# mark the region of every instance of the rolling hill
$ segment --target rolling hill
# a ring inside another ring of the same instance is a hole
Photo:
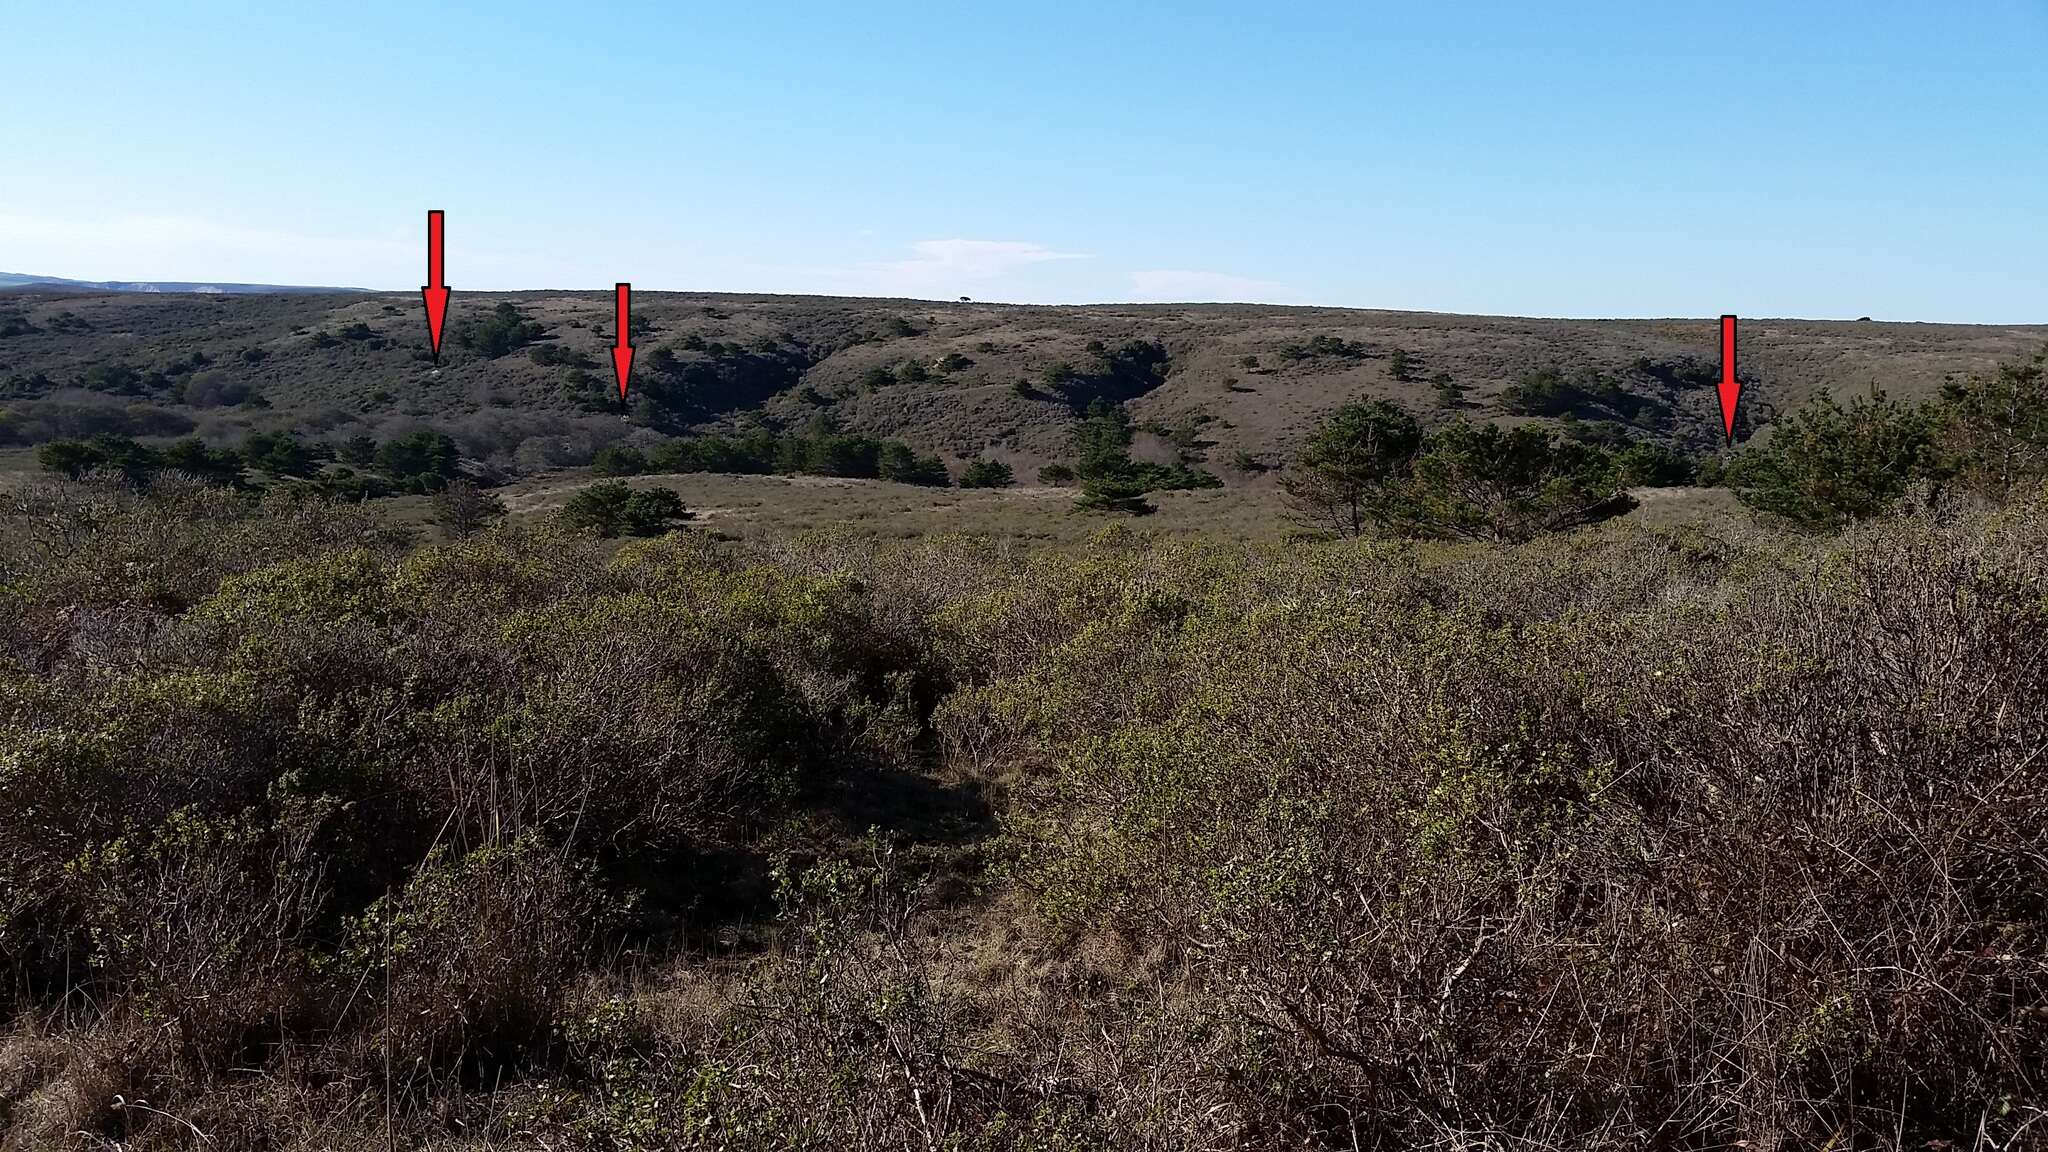
[[[608,366],[612,301],[606,293],[467,293],[457,290],[441,362],[429,356],[418,296],[402,294],[11,293],[0,297],[0,439],[17,446],[99,432],[235,440],[250,431],[292,428],[324,440],[434,426],[454,436],[468,455],[510,474],[581,464],[602,444],[762,422],[789,428],[826,416],[848,430],[895,438],[954,463],[985,457],[1012,463],[1021,476],[1064,456],[1076,416],[1094,399],[1123,402],[1141,428],[1139,455],[1194,454],[1234,484],[1285,460],[1321,416],[1352,398],[1386,397],[1434,420],[1458,411],[1477,418],[1574,420],[1695,450],[1717,443],[1715,320],[1568,320],[1236,305],[1030,307],[958,302],[666,293],[636,295],[634,398],[622,408]],[[1824,391],[1843,395],[1877,387],[1909,398],[2048,344],[2048,326],[1971,326],[1757,319],[1743,321],[1744,434]]]

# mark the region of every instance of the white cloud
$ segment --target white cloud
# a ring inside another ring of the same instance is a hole
[[[424,281],[425,216],[388,229],[354,234],[323,234],[234,224],[207,218],[167,215],[75,217],[20,212],[0,203],[0,270],[92,280],[159,280],[304,284],[407,290]],[[1027,241],[952,238],[917,241],[901,259],[826,266],[759,268],[777,291],[943,299],[956,296],[1044,303],[1116,297],[1113,285],[1122,272],[1095,264],[1071,267],[1091,257]],[[451,244],[448,280],[458,291],[602,286],[617,278],[616,269],[591,267],[522,249],[520,236],[462,231],[460,247]],[[1213,272],[1169,269],[1129,273],[1133,300],[1301,303],[1304,295],[1282,283]],[[659,268],[642,268],[646,288],[656,287]],[[742,283],[698,284],[694,288],[740,290]]]
[[[166,216],[128,216],[87,220],[0,213],[0,250],[6,251],[7,270],[85,279],[166,280],[355,284],[365,279],[387,284],[401,263],[424,265],[422,240],[408,245],[394,237],[318,236],[237,226],[204,219]]]
[[[1299,291],[1278,282],[1207,271],[1168,269],[1132,272],[1132,285],[1138,299],[1163,302],[1297,303],[1307,299]]]
[[[825,281],[814,290],[865,295],[934,298],[972,294],[1030,267],[1056,262],[1086,259],[1084,254],[1062,252],[1031,242],[958,239],[916,241],[910,258],[850,266],[788,269],[808,280]]]
[[[410,228],[358,234],[316,234],[245,226],[197,217],[133,215],[80,219],[0,211],[0,271],[100,280],[278,283],[405,290],[424,282],[426,260],[424,211]],[[453,287],[481,290],[601,282],[584,270],[541,258],[451,243],[448,278]]]

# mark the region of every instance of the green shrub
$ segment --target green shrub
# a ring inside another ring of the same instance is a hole
[[[1422,444],[1422,429],[1408,413],[1384,400],[1344,405],[1318,426],[1301,448],[1283,484],[1296,512],[1309,524],[1347,536],[1357,536],[1388,520],[1391,513],[1385,506],[1408,475]]]
[[[459,473],[460,455],[453,439],[431,429],[420,429],[386,442],[378,448],[374,460],[377,469],[402,487],[415,492],[436,492]]]
[[[1520,541],[1623,514],[1633,507],[1606,451],[1571,441],[1531,424],[1511,429],[1457,420],[1430,434],[1413,464],[1412,475],[1392,513],[1395,520],[1413,531],[1506,542]]]
[[[1098,477],[1082,481],[1082,494],[1074,504],[1078,510],[1090,512],[1107,512],[1141,516],[1151,514],[1157,508],[1143,498],[1148,489],[1139,481],[1121,477]]]
[[[80,377],[77,385],[88,390],[113,394],[136,396],[144,394],[147,390],[145,376],[132,366],[118,363],[108,363],[93,366]]]
[[[289,433],[258,433],[250,433],[243,442],[241,453],[248,466],[276,477],[305,477],[315,472],[326,453],[324,449],[307,444]]]
[[[593,939],[600,906],[591,875],[531,833],[453,858],[441,850],[414,872],[400,891],[375,903],[349,924],[341,965],[381,979],[383,1025],[377,1035],[378,1058],[439,1071],[514,1068],[555,1037],[561,1007],[588,943]]]
[[[650,471],[649,459],[635,446],[623,444],[611,444],[598,449],[592,460],[591,469],[595,475],[603,477],[617,477],[637,475]]]
[[[1559,369],[1547,368],[1529,373],[1501,392],[1500,402],[1504,411],[1519,415],[1592,418],[1604,413],[1644,425],[1659,425],[1666,417],[1664,402],[1654,397],[1629,391],[1619,381],[1597,371],[1583,370],[1568,379]]]
[[[1502,408],[1509,413],[1538,416],[1560,416],[1577,411],[1595,402],[1588,390],[1576,383],[1566,380],[1560,372],[1553,368],[1528,373],[1502,391],[1500,401]]]
[[[969,463],[962,472],[959,483],[962,488],[1008,488],[1014,483],[1014,475],[1010,466],[1000,461],[978,460]]]
[[[595,359],[579,351],[554,344],[543,343],[531,345],[528,355],[532,363],[544,367],[560,367],[572,369],[589,369],[598,366]]]
[[[936,456],[920,456],[905,445],[893,441],[881,443],[876,454],[873,474],[882,479],[915,485],[944,487],[950,485],[951,478],[942,461]]]
[[[1138,1148],[1496,1146],[1600,1149],[1755,1143],[1824,1148],[1851,1124],[1880,1143],[2026,1146],[2048,1043],[2048,881],[2039,870],[2039,749],[2048,743],[2048,514],[2040,504],[1908,510],[1834,535],[1627,524],[1525,543],[1229,542],[1109,525],[1078,548],[953,540],[725,542],[694,532],[613,544],[516,521],[456,542],[411,548],[370,515],[298,492],[38,481],[0,501],[0,969],[12,998],[0,1115],[14,1144],[264,1148],[283,1140],[400,1146]],[[1407,480],[1426,493],[1429,465],[1498,485],[1618,463],[1597,446],[1454,425],[1424,440]]]
[[[1325,335],[1317,335],[1304,342],[1291,343],[1280,350],[1280,357],[1283,361],[1296,362],[1319,357],[1335,357],[1349,359],[1360,359],[1369,355],[1371,350],[1365,343],[1348,341],[1340,337]]]
[[[1388,356],[1388,373],[1390,378],[1398,382],[1407,382],[1415,379],[1416,365],[1414,359],[1407,351],[1398,348],[1391,351]]]
[[[253,385],[218,372],[199,372],[186,377],[180,389],[180,398],[188,405],[198,408],[231,407],[245,403],[255,392]]]
[[[1090,404],[1085,418],[1074,429],[1071,444],[1075,459],[1073,465],[1058,465],[1054,475],[1068,480],[1050,480],[1043,468],[1040,474],[1042,483],[1062,483],[1080,479],[1085,491],[1079,506],[1085,509],[1149,512],[1152,506],[1137,498],[1148,492],[1222,487],[1222,481],[1212,473],[1185,463],[1170,465],[1134,461],[1128,452],[1135,435],[1129,416],[1122,406],[1098,398]]]
[[[510,302],[501,302],[483,318],[458,326],[455,332],[455,342],[489,359],[499,358],[541,339],[546,335],[546,328],[519,312]]]
[[[335,458],[345,464],[357,466],[367,466],[374,462],[378,445],[374,439],[367,435],[358,434],[350,437],[333,449]]]
[[[140,446],[129,440],[124,443],[116,442],[95,446],[76,441],[55,441],[42,445],[37,451],[38,462],[45,471],[74,480],[81,478],[88,472],[106,466],[111,462],[129,460]]]
[[[1726,469],[1724,481],[1747,506],[1811,528],[1828,528],[1881,514],[1917,481],[1936,472],[1935,427],[1927,411],[1901,404],[1874,390],[1869,395],[1853,398],[1846,408],[1825,394],[1773,427],[1765,441],[1748,444]]]
[[[1618,515],[1635,506],[1622,490],[1670,463],[1666,455],[1650,447],[1618,458],[1608,451],[1531,425],[1508,429],[1458,419],[1425,435],[1408,413],[1382,400],[1342,407],[1310,435],[1282,483],[1301,521],[1341,536],[1360,536],[1372,531],[1515,542]]]
[[[656,487],[636,491],[620,481],[605,481],[588,485],[571,497],[559,514],[570,529],[604,537],[661,535],[688,514],[680,497],[671,489]]]
[[[197,437],[180,440],[163,449],[152,449],[126,437],[101,435],[86,442],[64,440],[48,442],[38,449],[38,462],[45,471],[74,480],[96,470],[118,471],[129,483],[147,484],[163,472],[175,472],[207,484],[230,486],[240,484],[243,468],[242,458],[234,451],[210,449]]]
[[[1082,479],[1096,479],[1122,475],[1134,467],[1128,453],[1134,434],[1128,414],[1122,407],[1097,400],[1089,409],[1086,417],[1076,427],[1072,436],[1073,470]]]
[[[1991,375],[1948,381],[1933,413],[1940,471],[1973,490],[2000,500],[2031,490],[2038,491],[2048,478],[2048,349],[2028,361],[2002,364]]]
[[[1615,454],[1613,462],[1617,484],[1624,487],[1666,487],[1693,484],[1697,477],[1697,466],[1692,459],[1673,449],[1659,444],[1641,441],[1632,443]]]
[[[207,484],[232,487],[241,483],[243,462],[240,456],[231,450],[210,448],[199,438],[186,438],[173,443],[157,452],[161,470],[174,472]]]

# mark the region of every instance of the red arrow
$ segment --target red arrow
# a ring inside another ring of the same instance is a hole
[[[1736,346],[1737,316],[1724,314],[1720,319],[1722,366],[1721,379],[1718,386],[1719,403],[1728,442],[1732,444],[1735,418],[1742,386],[1736,375]]]
[[[623,403],[626,398],[634,353],[634,349],[630,342],[630,284],[622,282],[616,285],[616,317],[615,340],[612,352],[620,397]]]
[[[437,364],[441,347],[443,332],[451,290],[444,283],[444,212],[440,210],[428,210],[428,284],[421,289],[425,306],[432,352]]]

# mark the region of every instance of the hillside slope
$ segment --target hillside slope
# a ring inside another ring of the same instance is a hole
[[[1217,305],[1030,307],[971,303],[669,293],[635,294],[635,405],[620,408],[608,362],[612,301],[608,293],[467,293],[457,290],[442,362],[429,357],[418,298],[410,295],[6,295],[0,302],[0,442],[20,445],[105,431],[232,440],[251,430],[294,428],[322,438],[394,434],[425,423],[452,433],[469,454],[513,472],[580,464],[602,443],[760,421],[791,427],[827,413],[847,429],[899,439],[957,462],[987,455],[1027,471],[1064,456],[1075,413],[1094,397],[1124,401],[1142,427],[1139,454],[1193,451],[1234,481],[1233,458],[1281,463],[1320,416],[1349,399],[1383,396],[1434,419],[1456,408],[1480,418],[1566,417],[1624,425],[1628,434],[1703,449],[1717,440],[1715,320],[1546,320],[1336,309]],[[1741,344],[1749,431],[1822,391],[1928,395],[1949,375],[1977,371],[2048,344],[2048,327],[1745,320]],[[1550,391],[1510,404],[1510,386],[1547,370]]]

